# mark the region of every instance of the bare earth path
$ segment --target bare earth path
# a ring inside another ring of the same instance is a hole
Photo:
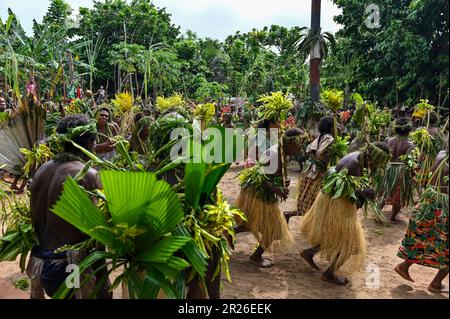
[[[230,265],[233,282],[223,281],[223,298],[236,298],[263,299],[280,298],[303,299],[350,298],[380,298],[387,299],[398,298],[402,299],[409,298],[423,299],[428,298],[447,299],[449,294],[433,294],[426,289],[429,283],[437,271],[430,268],[415,266],[411,267],[411,275],[416,282],[409,282],[400,277],[394,270],[395,265],[402,260],[396,256],[398,247],[402,239],[410,216],[406,211],[399,215],[401,222],[397,225],[385,228],[376,224],[372,219],[360,216],[365,229],[368,252],[366,264],[371,268],[349,276],[350,284],[345,287],[336,287],[320,280],[320,273],[310,268],[299,256],[299,250],[309,247],[307,243],[302,237],[299,231],[301,217],[293,217],[290,222],[290,229],[295,239],[295,246],[288,251],[270,253],[268,257],[276,263],[272,269],[260,269],[248,262],[248,258],[257,243],[251,233],[242,233],[237,235],[237,244],[232,256]],[[0,263],[0,298],[26,298],[26,294],[14,288],[12,283],[16,280],[24,277],[20,272],[17,261]],[[221,182],[221,188],[230,203],[234,203],[239,191],[238,180],[235,178],[242,167],[233,166]],[[289,170],[291,181],[291,194],[288,200],[280,205],[283,210],[292,210],[295,206],[294,192],[298,174],[296,166]],[[319,258],[318,263],[323,269],[327,266],[327,261]],[[120,292],[115,293],[115,297],[120,298]],[[377,276],[380,280],[377,288]]]

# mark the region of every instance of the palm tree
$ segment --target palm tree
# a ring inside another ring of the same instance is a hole
[[[312,5],[311,28],[302,28],[303,33],[294,45],[297,49],[301,56],[305,58],[309,55],[310,61],[310,92],[312,101],[315,103],[320,101],[320,68],[322,61],[328,54],[329,46],[335,47],[335,41],[334,37],[331,33],[327,32],[322,33],[320,25],[321,5],[321,0],[312,0]]]

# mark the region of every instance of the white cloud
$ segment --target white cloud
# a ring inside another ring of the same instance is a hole
[[[310,20],[311,0],[152,0],[159,7],[167,7],[167,11],[172,14],[173,24],[180,25],[183,31],[190,29],[202,37],[209,37],[223,39],[228,35],[233,34],[237,31],[247,32],[254,28],[260,28],[274,24],[282,25],[287,27],[298,26],[309,26]],[[7,8],[10,7],[16,13],[25,29],[30,33],[33,18],[40,22],[49,5],[49,0],[0,0],[0,16],[4,19],[7,14]],[[336,32],[339,28],[332,18],[339,13],[337,7],[329,0],[322,0],[322,26],[325,31]],[[76,11],[80,6],[93,7],[93,0],[66,0]]]

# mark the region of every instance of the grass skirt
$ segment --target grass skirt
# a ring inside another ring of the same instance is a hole
[[[250,231],[258,241],[262,248],[266,250],[270,249],[272,245],[280,247],[286,247],[292,244],[293,240],[288,228],[286,220],[278,206],[278,202],[266,203],[257,197],[251,190],[242,189],[241,190],[236,202],[236,206],[242,210],[246,214],[248,222],[244,225],[246,230]]]
[[[366,247],[364,233],[361,225],[358,220],[356,205],[345,198],[333,199],[328,195],[320,192],[312,207],[303,218],[301,225],[301,232],[313,247],[320,246],[320,253],[325,256],[330,263],[333,271],[337,270],[348,261],[347,265],[350,271],[355,271],[360,270],[364,261],[366,254]]]
[[[380,191],[381,193],[381,198],[389,205],[394,205],[402,207],[412,206],[414,203],[414,194],[415,184],[410,170],[405,164],[399,163],[390,163],[386,169],[384,177],[382,182]]]

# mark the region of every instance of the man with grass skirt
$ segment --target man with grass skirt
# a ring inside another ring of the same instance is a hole
[[[311,208],[301,220],[301,231],[312,247],[301,252],[301,257],[312,267],[317,270],[321,270],[314,261],[314,256],[319,252],[324,255],[331,264],[321,277],[323,281],[345,286],[348,282],[347,278],[337,276],[336,272],[345,264],[353,271],[360,269],[366,254],[366,247],[363,229],[358,219],[357,211],[363,204],[365,200],[373,200],[376,196],[375,191],[370,189],[363,169],[368,168],[372,170],[384,167],[389,162],[390,156],[387,144],[380,142],[367,145],[363,150],[351,153],[342,158],[335,168],[330,169],[324,178],[322,189]]]
[[[428,287],[429,291],[437,293],[449,293],[449,287],[441,282],[448,276],[449,270],[449,247],[448,236],[449,226],[448,215],[449,211],[448,192],[449,187],[448,180],[449,169],[448,158],[448,151],[441,151],[438,155],[432,168],[432,178],[429,187],[421,194],[419,203],[413,212],[405,235],[397,255],[406,261],[399,264],[395,267],[396,272],[405,279],[410,281],[414,281],[409,274],[409,268],[414,264],[416,264],[437,269],[437,273]]]
[[[91,123],[89,118],[84,115],[67,116],[59,122],[56,130],[63,138],[63,152],[59,153],[56,157],[39,168],[36,172],[30,188],[30,198],[32,221],[39,245],[33,248],[27,269],[27,273],[31,280],[31,299],[44,299],[44,291],[52,298],[71,272],[66,272],[68,265],[78,265],[89,253],[84,250],[68,250],[60,252],[55,251],[65,246],[73,246],[81,243],[90,238],[70,224],[54,214],[51,210],[62,192],[64,183],[68,176],[74,177],[85,168],[82,157],[83,153],[72,144],[70,140],[91,151],[95,148],[96,130],[95,123]],[[109,286],[108,279],[96,296],[91,296],[97,283],[102,279],[107,279],[105,270],[99,272],[76,292],[75,298],[80,299],[93,298],[108,299],[112,298],[112,294],[108,291]],[[90,168],[79,182],[87,191],[102,188],[97,171]],[[103,263],[97,263],[93,266],[96,270]],[[84,281],[82,276],[80,283]]]
[[[284,180],[282,156],[290,156],[294,155],[299,151],[291,147],[284,149],[280,153],[280,148],[278,144],[271,147],[261,159],[256,162],[253,166],[248,168],[241,172],[240,177],[241,190],[236,202],[236,206],[247,215],[247,223],[238,220],[239,225],[236,229],[236,233],[246,231],[252,232],[259,244],[257,248],[250,258],[250,262],[261,268],[268,268],[273,266],[273,262],[264,258],[263,253],[274,246],[282,247],[286,247],[292,244],[292,238],[285,218],[278,205],[279,200],[285,200],[288,195],[288,181]],[[279,129],[279,124],[270,120],[264,120],[259,127],[268,130],[271,128]],[[263,163],[278,163],[276,173],[266,174]],[[291,129],[286,132],[287,137],[297,134],[301,134],[301,131],[297,129]]]
[[[413,196],[414,186],[411,169],[406,164],[402,158],[411,152],[415,147],[412,141],[408,138],[409,134],[412,130],[412,124],[408,118],[404,117],[395,121],[395,136],[389,139],[387,143],[391,152],[392,157],[391,161],[386,169],[380,189],[381,209],[387,204],[392,206],[391,223],[395,223],[397,222],[396,218],[402,207],[410,206],[413,202]]]
[[[319,129],[320,135],[312,143],[308,145],[306,152],[310,157],[310,163],[304,172],[302,172],[299,178],[298,183],[297,211],[291,212],[286,212],[285,216],[288,222],[289,222],[290,217],[297,215],[302,216],[311,208],[320,190],[323,177],[328,167],[329,153],[331,146],[334,142],[332,134],[334,126],[334,122],[333,117],[323,117],[319,124]]]

